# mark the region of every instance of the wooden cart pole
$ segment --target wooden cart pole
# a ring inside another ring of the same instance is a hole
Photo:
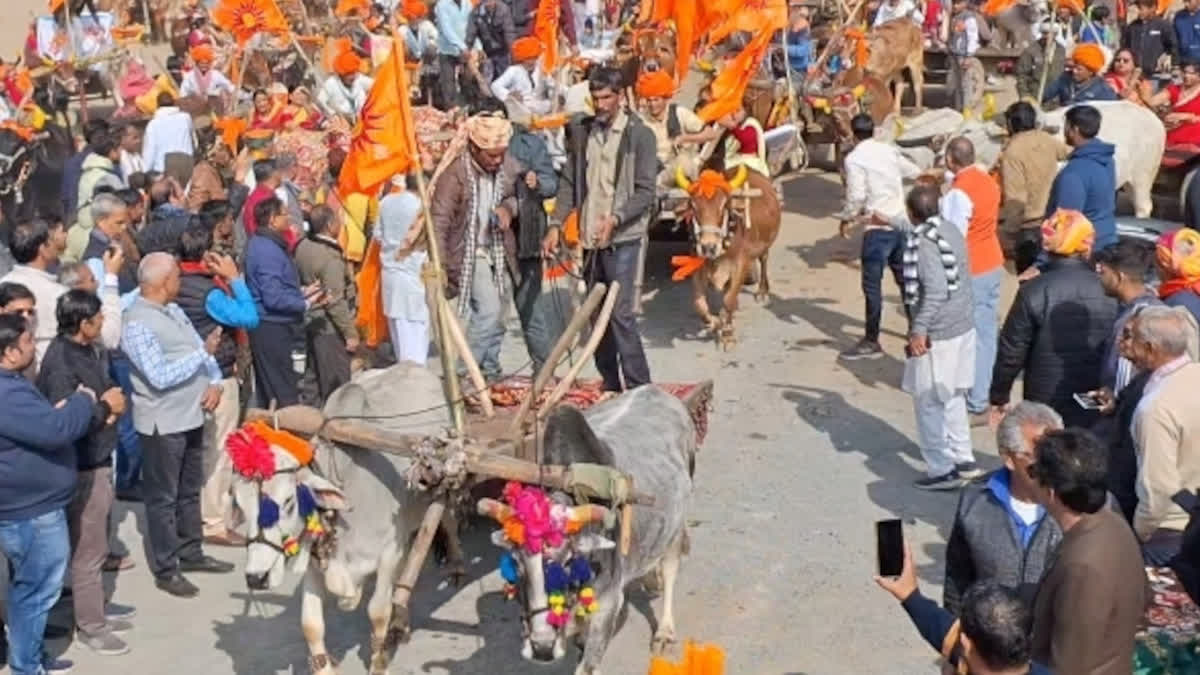
[[[843,24],[851,20],[858,13],[866,0],[856,0],[844,20],[840,21],[837,25],[837,31],[830,39],[819,56],[812,71],[806,75],[806,81],[812,79],[813,76],[821,70],[826,60],[828,59],[834,45],[840,43],[844,38],[841,28]]]
[[[1058,28],[1057,11],[1053,11],[1051,15],[1051,22],[1050,33],[1047,37],[1047,41],[1046,48],[1044,52],[1044,61],[1042,71],[1039,79],[1039,83],[1035,105],[1041,109],[1044,94],[1048,77],[1048,73],[1054,52],[1057,46],[1057,38]]]
[[[86,95],[86,81],[81,82],[76,71],[77,53],[75,42],[75,33],[73,27],[72,12],[71,8],[72,0],[66,0],[63,5],[65,17],[70,66],[74,74],[78,91],[80,109],[79,120],[81,128],[89,122],[89,116]],[[68,116],[67,121],[69,125],[70,120]]]
[[[403,617],[407,618],[409,601],[423,565],[446,508],[445,502],[440,499],[429,505],[411,547],[407,553],[401,573],[396,580],[392,596],[393,612],[404,611]]]
[[[480,393],[479,402],[485,416],[490,419],[495,415],[494,406],[488,391],[486,381],[481,372],[478,364],[470,352],[469,346],[462,328],[449,306],[449,302],[443,294],[437,294],[437,300],[440,306],[440,311],[444,317],[448,335],[461,355],[472,383]]]

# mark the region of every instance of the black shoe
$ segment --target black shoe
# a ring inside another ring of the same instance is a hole
[[[973,461],[968,462],[956,463],[955,470],[960,477],[968,481],[976,480],[984,475],[983,470]]]
[[[199,591],[197,587],[177,572],[165,577],[156,578],[155,583],[156,587],[176,597],[187,598],[195,597]]]
[[[216,573],[220,574],[232,572],[235,568],[234,564],[218,560],[210,556],[204,555],[197,559],[191,560],[180,560],[179,565],[180,572]]]
[[[72,633],[70,628],[51,624],[47,624],[44,630],[43,637],[46,640],[55,640],[70,637]]]
[[[964,480],[956,470],[951,471],[939,476],[922,478],[914,482],[915,487],[926,490],[937,491],[953,490],[962,487]]]
[[[840,353],[839,358],[845,360],[850,360],[879,357],[883,355],[883,351],[879,343],[875,341],[868,340],[864,338],[857,343],[852,347]]]

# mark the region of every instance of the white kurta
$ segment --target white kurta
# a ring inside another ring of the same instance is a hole
[[[542,74],[541,69],[535,67],[532,73],[523,65],[517,64],[508,67],[501,75],[492,82],[491,89],[495,98],[503,102],[508,102],[511,98],[518,102],[535,115],[546,115],[552,110],[553,82]]]
[[[326,108],[338,114],[354,118],[361,110],[373,84],[373,79],[359,74],[351,87],[347,88],[339,77],[333,76],[327,78],[317,95],[318,102]]]

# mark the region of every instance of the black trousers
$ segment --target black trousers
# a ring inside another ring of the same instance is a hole
[[[144,454],[142,485],[149,545],[149,564],[153,575],[161,578],[177,572],[179,560],[195,560],[202,557],[203,528],[200,505],[200,493],[205,481],[203,458],[203,426],[189,431],[169,434],[139,435]]]
[[[273,400],[279,408],[299,404],[299,379],[293,365],[291,354],[296,327],[291,324],[285,324],[266,321],[260,321],[258,328],[250,333],[250,343],[258,402],[263,408],[269,407]]]
[[[634,311],[634,302],[636,270],[642,245],[639,240],[614,245],[606,249],[586,251],[584,266],[590,284],[617,282],[621,284],[608,327],[595,353],[595,365],[603,379],[605,390],[619,392],[650,383],[650,373]]]
[[[346,343],[339,335],[325,331],[308,330],[306,336],[307,358],[316,377],[319,394],[322,405],[337,388],[350,381],[351,369],[351,358],[346,349]]]
[[[436,98],[440,101],[440,109],[447,110],[460,104],[462,98],[459,93],[459,75],[461,68],[461,60],[457,57],[439,54],[438,59],[439,73],[439,87]]]

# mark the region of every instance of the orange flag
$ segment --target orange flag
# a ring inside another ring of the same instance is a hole
[[[535,15],[535,21],[532,34],[541,44],[543,50],[542,55],[542,67],[544,73],[549,74],[557,67],[559,60],[557,45],[560,14],[560,0],[539,0]]]
[[[254,35],[261,32],[283,34],[290,32],[290,26],[286,18],[274,0],[220,0],[212,12],[213,22],[219,27],[233,34],[240,46],[244,46]]]
[[[380,241],[376,238],[372,238],[368,246],[362,267],[356,277],[358,304],[356,324],[363,336],[367,346],[371,348],[377,347],[388,335],[387,318],[383,310],[382,297],[382,269]]]
[[[786,28],[788,20],[787,0],[744,0],[737,9],[714,26],[708,35],[707,41],[709,45],[717,44],[734,32],[743,31],[753,33],[756,37],[764,31],[769,35]]]
[[[409,87],[403,53],[403,41],[394,34],[392,49],[379,70],[353,131],[349,150],[339,176],[338,191],[343,196],[355,193],[375,195],[382,185],[396,175],[405,173],[417,167],[417,155]]]
[[[711,84],[712,100],[697,113],[704,122],[713,122],[729,114],[743,105],[743,98],[748,84],[758,71],[770,45],[773,31],[765,30],[758,33],[738,56],[727,63]]]

